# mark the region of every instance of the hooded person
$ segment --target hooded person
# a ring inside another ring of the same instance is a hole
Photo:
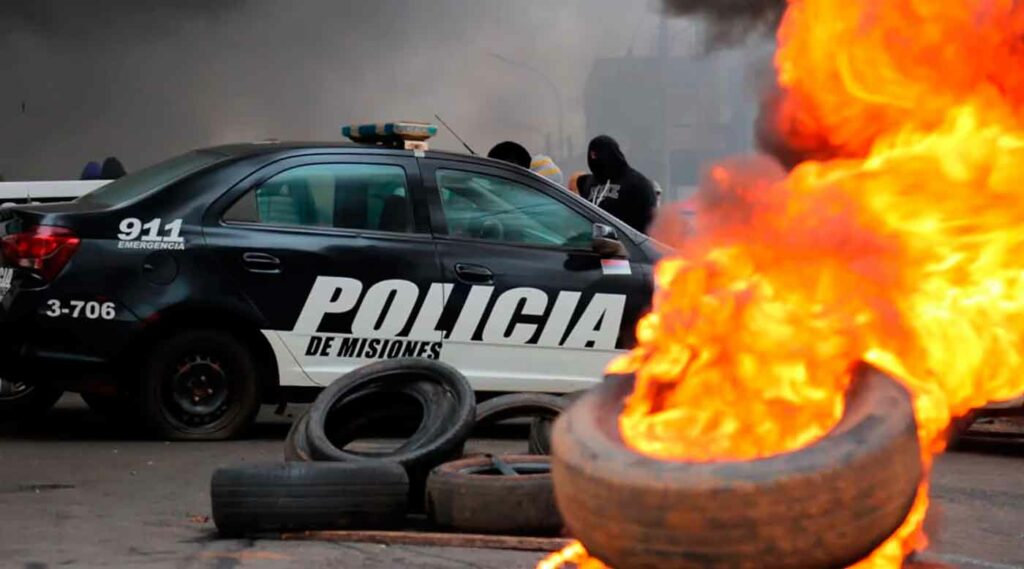
[[[656,206],[656,195],[652,182],[639,172],[630,167],[617,142],[609,136],[601,135],[591,141],[588,148],[588,165],[592,173],[588,190],[585,195],[581,187],[580,195],[641,233],[645,233],[653,219]]]
[[[516,165],[528,170],[530,169],[532,160],[531,156],[528,150],[520,144],[510,141],[506,141],[498,144],[489,151],[487,157]]]
[[[102,169],[99,163],[94,161],[89,161],[84,167],[80,176],[80,180],[97,180],[102,179],[101,176]]]
[[[103,162],[101,170],[101,179],[114,180],[126,176],[126,170],[120,161],[115,157],[108,157]]]

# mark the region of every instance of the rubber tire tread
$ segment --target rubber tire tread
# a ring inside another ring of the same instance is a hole
[[[557,502],[570,533],[582,541],[594,556],[612,567],[675,569],[687,567],[740,567],[779,568],[846,567],[862,559],[892,534],[907,516],[923,476],[916,426],[910,395],[901,384],[863,363],[856,368],[842,419],[827,435],[801,450],[753,461],[699,463],[653,459],[625,446],[617,423],[625,399],[632,391],[631,376],[612,377],[577,401],[554,423],[552,472]]]
[[[284,455],[285,461],[292,462],[309,462],[313,461],[306,436],[306,428],[309,418],[308,410],[294,420],[285,439],[284,450]]]
[[[444,387],[445,398],[453,401],[454,405],[448,417],[428,424],[415,435],[419,444],[411,445],[407,444],[391,455],[375,455],[372,459],[389,460],[403,465],[410,473],[421,472],[424,479],[430,469],[460,454],[474,424],[475,402],[472,388],[462,374],[447,364],[419,358],[403,358],[373,363],[352,371],[338,379],[322,392],[310,407],[306,433],[313,460],[346,462],[367,460],[371,458],[337,448],[330,441],[324,428],[328,415],[336,402],[357,391],[386,381],[394,389],[397,381],[416,382],[425,380],[436,382]]]
[[[510,476],[470,474],[461,472],[465,468],[491,465],[490,457],[474,457],[447,463],[435,469],[428,478],[426,489],[427,512],[432,522],[441,527],[466,533],[543,536],[559,534],[563,526],[555,501],[551,473]],[[500,458],[510,465],[542,462],[550,465],[548,457],[524,455],[508,455]]]
[[[237,537],[282,531],[362,529],[392,529],[402,526],[407,510],[408,478],[403,468],[393,463],[364,461],[357,463],[311,463],[297,462],[224,468],[218,469],[211,478],[211,503],[214,522],[223,537]]]
[[[528,454],[535,455],[549,455],[551,451],[551,438],[554,421],[557,417],[537,417],[531,420],[528,439]],[[560,399],[563,401],[562,412],[566,409],[586,392],[586,390],[580,390],[563,395]]]

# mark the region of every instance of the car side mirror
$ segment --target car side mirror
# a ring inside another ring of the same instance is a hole
[[[596,223],[592,227],[592,247],[593,251],[603,258],[614,258],[625,259],[629,256],[627,250],[618,237],[615,229],[607,225]]]

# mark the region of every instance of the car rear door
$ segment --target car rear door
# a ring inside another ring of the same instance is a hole
[[[427,211],[413,195],[420,179],[415,159],[411,157],[368,153],[306,156],[278,161],[255,172],[210,209],[205,237],[220,267],[262,315],[264,331],[273,343],[284,344],[311,381],[324,386],[346,372],[370,361],[404,356],[439,357],[441,336],[430,311],[443,305],[446,287],[442,286],[435,248],[429,231]],[[301,384],[306,378],[287,379],[282,372],[282,384]]]
[[[455,284],[440,323],[445,333],[441,358],[467,375],[477,390],[566,392],[582,388],[600,379],[604,367],[618,352],[632,345],[635,323],[648,304],[652,293],[639,250],[628,244],[634,255],[632,261],[603,259],[591,248],[593,223],[609,223],[571,195],[530,175],[474,163],[422,158],[421,169],[431,203],[431,214],[443,279]]]

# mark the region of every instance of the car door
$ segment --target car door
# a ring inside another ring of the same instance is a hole
[[[414,158],[368,154],[308,156],[283,160],[257,171],[232,192],[229,201],[206,227],[207,242],[234,286],[238,286],[262,317],[262,327],[271,342],[283,343],[298,362],[302,371],[316,384],[325,385],[355,367],[375,360],[408,356],[438,358],[441,336],[430,310],[443,304],[446,287],[441,285],[439,267],[424,211],[417,212],[413,191],[419,178]]]
[[[639,253],[630,261],[604,259],[592,249],[593,224],[608,222],[569,194],[528,174],[468,162],[422,159],[421,168],[431,204],[431,217],[443,278],[455,284],[440,323],[445,333],[441,358],[463,372],[478,390],[566,392],[582,388],[600,379],[604,367],[619,352],[632,345],[634,325],[650,299],[650,286]]]

